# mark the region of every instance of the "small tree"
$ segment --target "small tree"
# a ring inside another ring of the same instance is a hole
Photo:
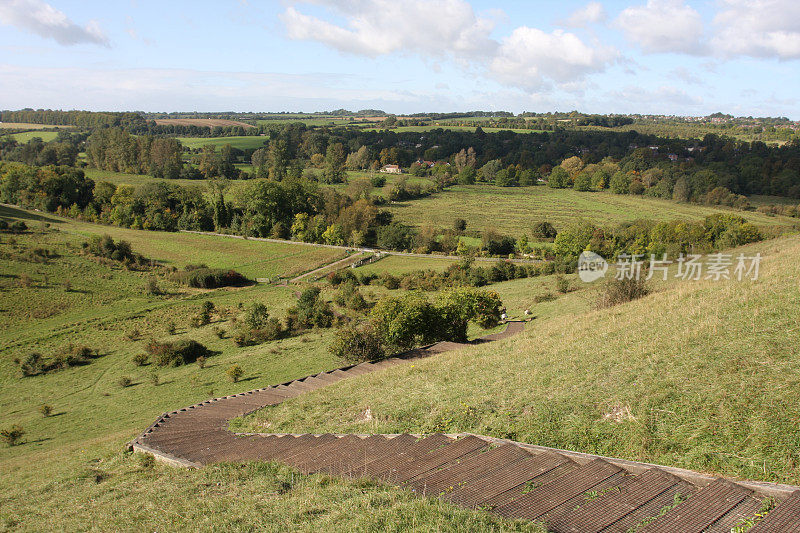
[[[125,388],[129,387],[131,386],[133,382],[131,377],[127,376],[122,376],[118,379],[118,383],[120,387]]]
[[[234,364],[226,370],[226,374],[231,381],[235,383],[239,381],[239,379],[243,376],[244,372],[239,364]]]
[[[22,437],[25,433],[24,429],[18,425],[13,425],[9,428],[5,428],[0,431],[0,438],[9,446],[14,446],[20,444]]]
[[[259,329],[264,327],[267,325],[269,317],[269,312],[266,306],[262,303],[255,302],[250,307],[245,315],[244,322],[245,326],[250,329]]]
[[[53,406],[49,404],[42,404],[39,408],[39,412],[45,417],[47,417],[51,415],[53,410]]]

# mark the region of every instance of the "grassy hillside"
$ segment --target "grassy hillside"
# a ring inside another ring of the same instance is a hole
[[[800,363],[797,359],[800,240],[794,237],[744,247],[741,252],[765,254],[758,282],[671,281],[641,300],[604,310],[583,309],[533,321],[523,335],[495,344],[443,354],[431,359],[343,382],[262,411],[244,423],[253,430],[268,426],[270,431],[396,432],[469,431],[543,445],[763,480],[800,484],[800,429],[795,422],[800,416]],[[372,421],[359,421],[365,409],[371,408]]]
[[[88,223],[49,214],[40,214],[0,205],[0,216],[36,223],[45,223],[65,233],[78,236],[85,240],[92,235],[110,235],[116,240],[127,240],[136,252],[169,266],[182,267],[189,263],[204,263],[213,268],[232,268],[247,276],[261,278],[292,277],[345,256],[342,251],[330,248],[266,242],[183,233],[145,231]]]
[[[138,529],[175,531],[187,529],[249,531],[254,529],[278,531],[346,527],[359,531],[538,531],[533,525],[507,522],[478,512],[469,512],[435,501],[419,500],[399,489],[368,483],[343,481],[321,476],[308,477],[276,465],[216,466],[188,472],[148,463],[123,451],[124,444],[165,411],[214,397],[289,380],[342,365],[326,351],[333,330],[315,330],[295,337],[239,349],[231,340],[232,318],[253,302],[266,303],[272,316],[283,318],[286,309],[295,303],[298,288],[262,284],[236,289],[202,290],[178,286],[158,272],[137,272],[81,254],[80,245],[87,235],[107,233],[131,241],[136,252],[177,265],[203,260],[218,266],[255,265],[253,272],[283,274],[309,267],[319,251],[315,248],[200,236],[156,233],[98,226],[3,207],[2,217],[25,220],[31,229],[21,235],[0,234],[0,430],[17,423],[26,430],[21,446],[0,445],[0,530],[85,529],[119,530]],[[195,339],[216,352],[202,368],[195,364],[177,367],[137,366],[132,360],[152,337],[161,341]],[[13,359],[37,350],[49,357],[70,344],[89,346],[100,354],[88,364],[31,377],[23,377]],[[190,328],[190,320],[205,300],[216,305],[211,325]],[[241,365],[245,375],[240,383],[230,383],[225,372],[234,363]],[[154,276],[163,294],[148,294],[145,287]],[[52,415],[44,417],[38,408],[45,403],[53,407]],[[130,387],[119,384],[122,377],[131,378]],[[166,328],[171,321],[177,328],[173,335]]]
[[[454,218],[464,218],[468,223],[468,229],[494,228],[503,233],[518,236],[531,231],[531,226],[537,221],[546,219],[560,229],[581,218],[601,226],[610,226],[640,218],[662,221],[678,219],[687,220],[701,220],[707,215],[730,210],[631,195],[618,195],[608,192],[579,192],[569,189],[553,189],[545,186],[508,188],[485,185],[467,186],[455,186],[444,192],[420,200],[392,204],[390,209],[398,220],[416,226],[427,224],[442,228],[452,227]],[[771,217],[758,213],[735,211],[758,225],[765,226],[789,225],[797,221],[781,217]]]

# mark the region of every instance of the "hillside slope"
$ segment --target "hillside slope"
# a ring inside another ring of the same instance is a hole
[[[612,308],[556,317],[532,323],[524,334],[500,343],[443,354],[435,358],[342,382],[265,410],[236,425],[269,432],[347,432],[370,433],[427,432],[473,432],[542,445],[769,481],[800,483],[800,428],[794,423],[800,416],[800,363],[797,356],[800,337],[800,290],[800,240],[792,236],[735,250],[764,256],[759,281],[674,281],[644,299]]]

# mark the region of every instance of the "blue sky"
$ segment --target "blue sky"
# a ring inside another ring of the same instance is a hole
[[[0,107],[164,111],[279,111],[377,108],[396,113],[485,109],[540,112],[577,109],[585,112],[702,115],[720,111],[739,115],[800,117],[800,2],[794,0],[493,1],[442,0],[180,1],[126,1],[0,0]]]

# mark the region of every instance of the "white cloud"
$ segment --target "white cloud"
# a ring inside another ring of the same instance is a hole
[[[717,32],[712,40],[712,45],[716,53],[725,57],[742,55],[756,57],[773,57],[785,60],[800,58],[800,3],[796,0],[720,0],[720,8],[714,20]]]
[[[616,50],[598,45],[590,47],[574,34],[558,30],[548,33],[538,29],[523,26],[515,29],[507,38],[503,39],[500,49],[490,65],[490,72],[500,81],[508,85],[519,87],[532,91],[540,90],[550,79],[567,89],[589,74],[602,71],[617,58]]]
[[[290,6],[281,16],[290,38],[300,40],[312,40],[321,42],[343,52],[374,57],[400,51],[437,55],[449,53],[470,56],[490,54],[497,43],[488,37],[495,23],[491,19],[477,17],[470,4],[462,0],[412,0],[401,2],[390,0],[316,0],[316,3],[329,8],[346,19],[346,28],[304,13]]]
[[[521,26],[499,42],[489,37],[494,25],[493,19],[478,17],[465,0],[413,0],[402,2],[391,0],[313,0],[345,18],[344,25],[339,25],[301,12],[290,6],[281,16],[290,38],[317,41],[343,52],[372,57],[394,53],[417,53],[425,58],[443,56],[453,59],[462,66],[484,68],[489,76],[506,85],[532,91],[541,90],[554,83],[566,90],[583,86],[585,75],[604,70],[617,56],[617,52],[609,47],[587,45],[577,35],[559,30],[548,33],[536,28]],[[602,6],[594,1],[585,8],[584,19],[599,20],[603,15]]]
[[[646,5],[630,7],[622,11],[615,22],[630,41],[639,45],[645,52],[652,53],[673,52],[691,54],[701,54],[706,50],[702,40],[704,31],[702,17],[696,10],[679,0],[648,0]]]
[[[72,45],[82,43],[88,43],[109,46],[109,40],[95,21],[91,21],[83,27],[78,25],[68,18],[66,14],[56,9],[42,0],[0,0],[0,23],[14,26],[46,38],[51,38],[63,45]]]
[[[606,13],[603,5],[599,2],[594,1],[589,3],[585,6],[573,12],[570,16],[564,23],[565,26],[572,27],[585,27],[591,24],[595,24],[604,21],[606,18]]]

